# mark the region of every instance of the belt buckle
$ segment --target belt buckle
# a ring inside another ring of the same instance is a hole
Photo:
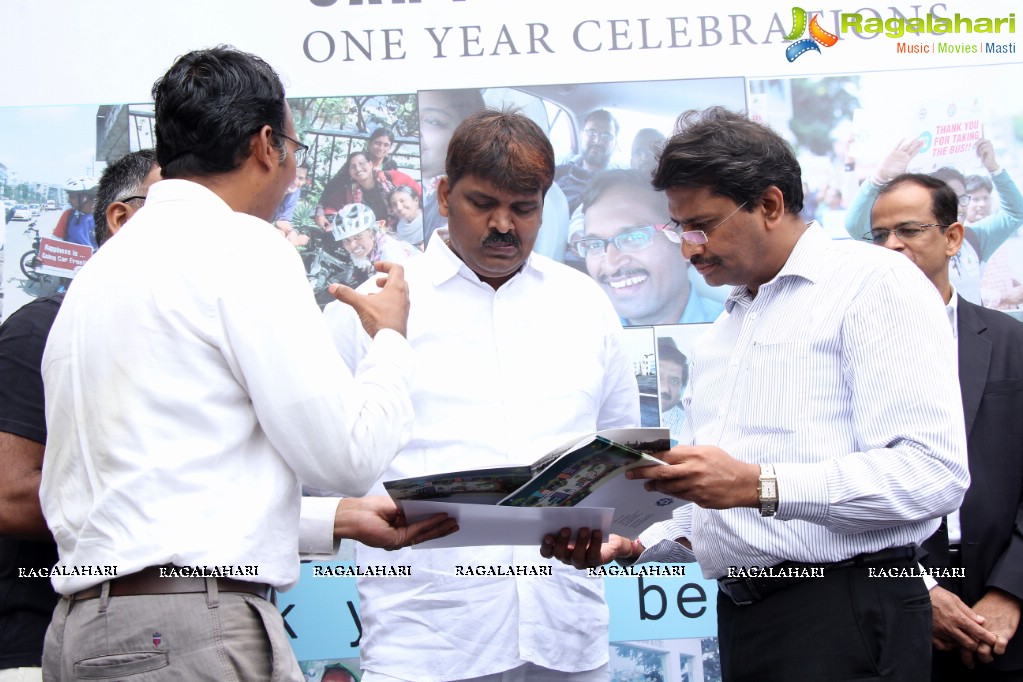
[[[723,590],[736,606],[749,606],[759,601],[763,598],[760,592],[748,577],[743,578],[738,577],[724,579],[719,581],[719,586],[727,588]],[[745,598],[740,598],[732,592],[732,587],[740,585],[745,589],[746,593]]]

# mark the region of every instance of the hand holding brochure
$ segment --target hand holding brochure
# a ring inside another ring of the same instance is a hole
[[[665,494],[645,491],[642,481],[631,481],[624,477],[624,472],[635,467],[663,465],[662,461],[644,454],[669,449],[669,430],[657,428],[605,430],[565,444],[530,465],[491,468],[444,473],[385,482],[384,487],[411,521],[436,511],[440,505],[449,511],[456,505],[460,529],[458,533],[425,544],[431,547],[500,544],[539,544],[544,534],[566,527],[585,525],[632,538],[651,523],[667,519],[680,501]],[[597,508],[614,508],[610,526],[606,526],[606,514],[594,516]],[[476,505],[492,505],[506,510],[488,508],[485,514],[471,511]],[[580,523],[588,519],[605,521],[596,526],[592,523]],[[537,508],[527,515],[521,507]],[[481,524],[473,524],[474,516],[478,516]],[[566,508],[576,508],[571,515]]]

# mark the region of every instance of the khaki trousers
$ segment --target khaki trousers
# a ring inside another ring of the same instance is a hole
[[[215,580],[208,579],[206,593],[109,597],[109,584],[104,584],[100,598],[78,601],[65,596],[58,602],[44,642],[43,681],[106,680],[129,678],[134,682],[185,680],[303,682],[303,677],[288,641],[280,614],[274,605],[260,597],[244,593],[218,592]]]

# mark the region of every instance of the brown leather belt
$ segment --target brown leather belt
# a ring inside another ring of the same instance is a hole
[[[109,596],[130,596],[199,593],[207,592],[206,577],[160,577],[160,568],[168,569],[172,567],[149,567],[132,574],[110,579]],[[238,592],[252,594],[269,600],[271,590],[270,586],[264,583],[245,581],[224,577],[214,578],[219,592]],[[80,591],[71,595],[72,602],[100,598],[102,588],[101,584]]]

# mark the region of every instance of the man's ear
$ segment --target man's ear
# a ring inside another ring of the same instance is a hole
[[[109,234],[109,238],[116,234],[127,221],[135,212],[128,204],[116,201],[108,205],[105,212],[105,216]]]
[[[441,216],[446,218],[449,217],[449,201],[451,189],[447,176],[443,176],[440,180],[437,187],[437,193],[438,209]]]
[[[253,134],[250,144],[250,148],[251,156],[260,164],[270,169],[275,168],[280,165],[280,148],[274,145],[275,137],[272,127],[269,125],[264,125],[257,133]]]
[[[766,226],[770,229],[778,225],[785,214],[785,202],[782,192],[777,186],[771,185],[762,194],[760,200],[760,206],[762,207]]]
[[[945,252],[947,257],[951,258],[959,252],[965,237],[965,228],[961,222],[954,222],[945,231],[944,235],[946,242]]]

